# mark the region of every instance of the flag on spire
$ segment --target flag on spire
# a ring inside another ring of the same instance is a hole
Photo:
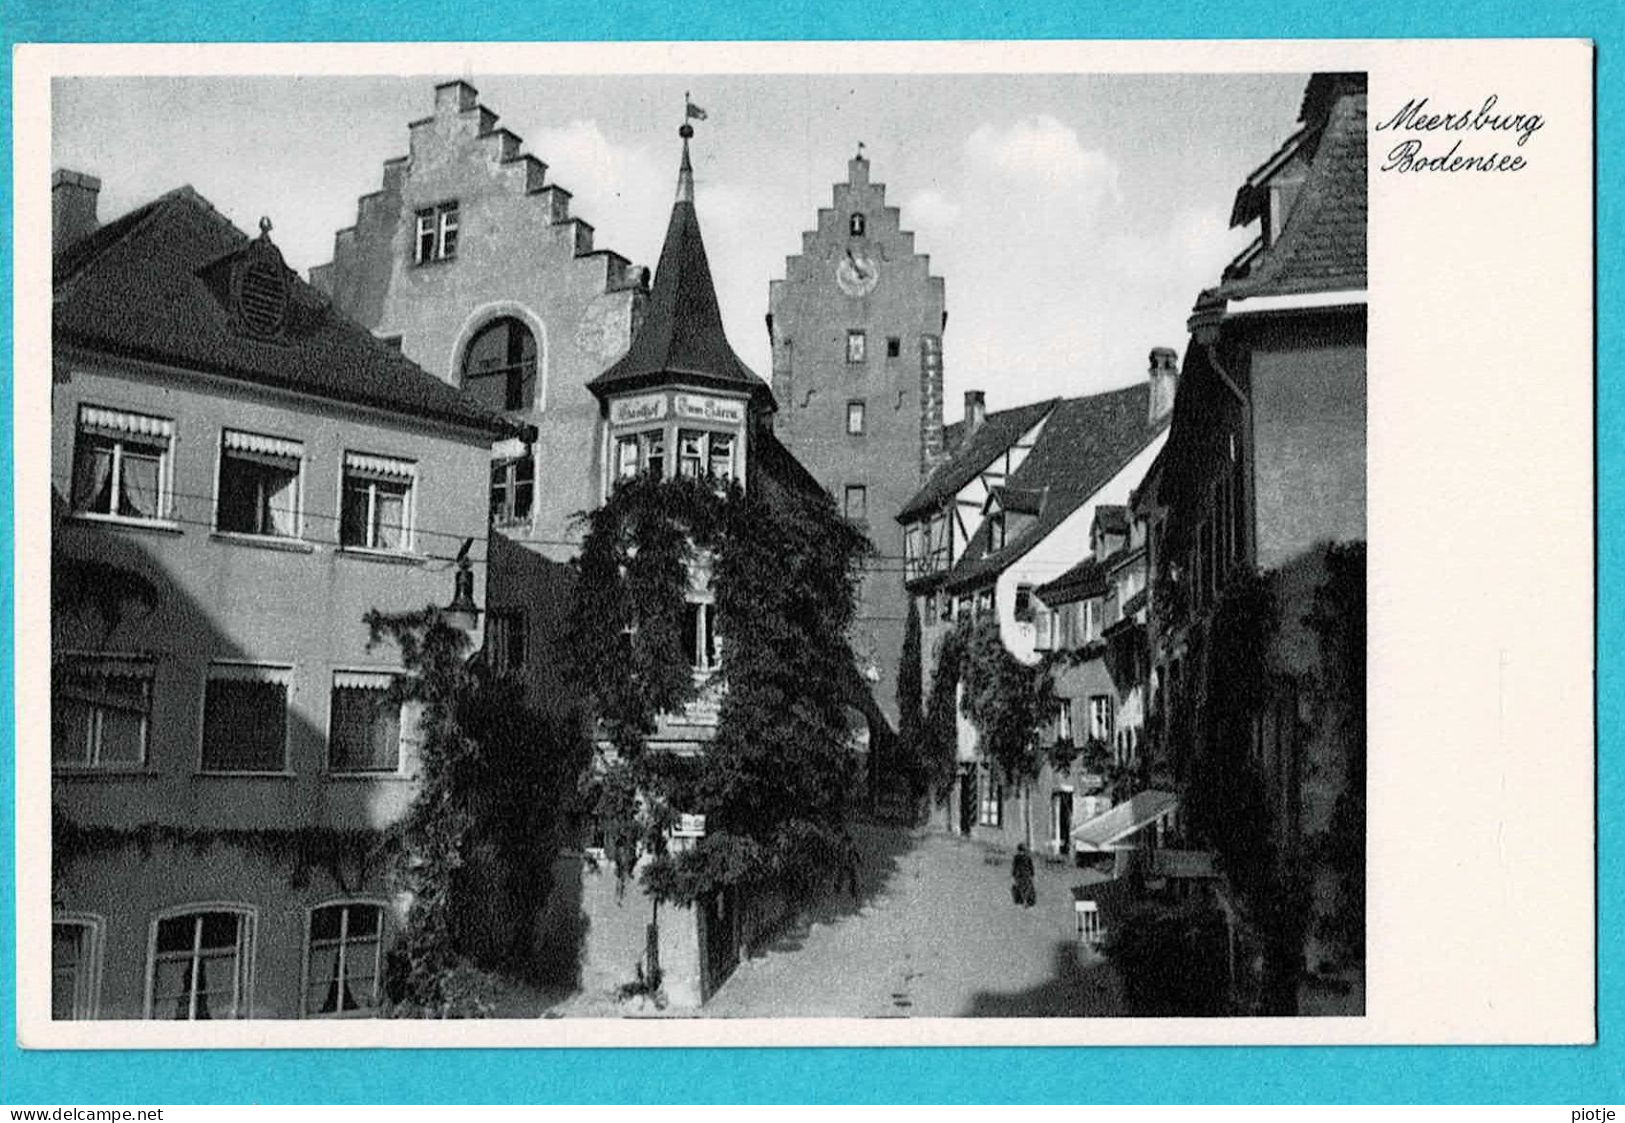
[[[705,110],[688,100],[685,92],[685,119],[700,120],[707,120],[707,114]]]

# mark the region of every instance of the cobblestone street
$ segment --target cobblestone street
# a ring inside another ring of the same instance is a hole
[[[1008,853],[934,832],[871,827],[858,837],[866,852],[860,902],[838,897],[745,961],[702,1011],[712,1017],[817,1016],[899,1017],[996,1016],[1109,1016],[1119,1013],[1120,994],[1112,968],[1098,961],[1079,964],[1070,887],[1093,876],[1085,870],[1038,863],[1036,907],[1020,909],[1011,902]]]

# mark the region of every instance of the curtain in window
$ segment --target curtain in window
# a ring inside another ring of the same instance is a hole
[[[122,449],[119,514],[129,517],[155,518],[159,515],[157,504],[160,460],[158,454],[133,448],[127,445]]]
[[[281,473],[273,472],[267,474],[265,485],[265,506],[263,522],[265,533],[278,536],[291,537],[296,535],[297,475],[293,473]]]
[[[402,549],[405,545],[405,514],[406,504],[404,492],[388,488],[381,484],[376,487],[373,545],[380,549]]]
[[[82,438],[75,464],[72,504],[75,510],[111,513],[111,500],[113,448],[106,444]]]

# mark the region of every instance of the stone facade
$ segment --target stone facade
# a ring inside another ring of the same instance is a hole
[[[928,256],[915,251],[913,234],[902,228],[899,208],[885,205],[885,185],[871,182],[869,161],[860,154],[849,162],[847,182],[834,185],[832,207],[819,209],[816,229],[804,233],[802,252],[787,259],[785,279],[771,281],[769,294],[774,390],[780,404],[776,430],[785,445],[852,517],[863,520],[879,555],[864,580],[851,642],[861,664],[873,663],[872,692],[890,722],[896,723],[896,676],[908,599],[896,575],[904,549],[896,515],[943,456],[942,335],[946,321],[944,280],[931,274]]]

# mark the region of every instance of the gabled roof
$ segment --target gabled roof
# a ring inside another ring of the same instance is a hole
[[[1056,398],[989,414],[967,437],[963,422],[945,427],[945,444],[951,451],[950,457],[934,471],[921,488],[903,507],[897,518],[899,522],[906,522],[929,513],[949,500],[1017,442],[1022,436],[1048,414],[1061,399]]]
[[[1033,449],[1008,482],[1014,488],[1048,490],[1042,510],[1029,526],[996,551],[989,553],[990,528],[986,520],[971,538],[961,560],[948,574],[944,584],[951,589],[988,581],[1032,549],[1114,477],[1167,426],[1167,417],[1149,420],[1149,383],[1142,383],[1092,396],[1060,400],[1050,415]]]
[[[1037,588],[1034,593],[1045,604],[1052,607],[1074,602],[1093,596],[1103,595],[1107,590],[1106,572],[1104,567],[1093,558],[1087,558],[1053,580]]]
[[[1233,263],[1221,285],[1203,293],[1196,304],[1199,311],[1226,301],[1265,295],[1285,295],[1365,289],[1367,280],[1367,179],[1366,96],[1364,75],[1316,75],[1305,97],[1305,112],[1324,113],[1305,180],[1278,239],[1255,256]]]
[[[685,137],[678,191],[643,321],[627,353],[588,385],[598,395],[677,381],[690,382],[721,389],[747,392],[771,406],[773,397],[767,384],[740,360],[727,341],[694,203],[688,145]]]
[[[160,363],[410,416],[475,428],[500,436],[517,435],[520,429],[430,374],[336,310],[327,298],[287,269],[288,306],[285,324],[277,339],[260,338],[238,329],[218,283],[221,263],[245,252],[251,240],[190,187],[181,187],[125,215],[64,248],[53,262],[54,295],[53,326],[55,342],[72,344],[126,358]]]

